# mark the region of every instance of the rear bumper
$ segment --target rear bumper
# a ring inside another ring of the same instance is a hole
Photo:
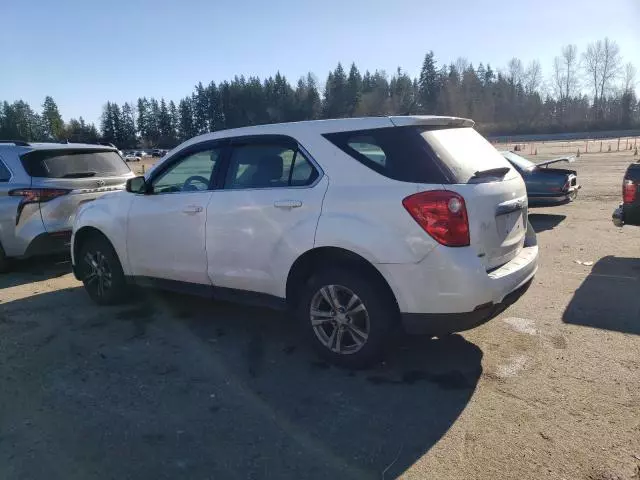
[[[528,289],[532,283],[532,279],[529,280],[512,292],[507,295],[500,303],[483,305],[478,307],[473,312],[440,314],[408,313],[402,313],[401,318],[403,327],[406,333],[413,334],[425,334],[438,335],[464,331],[474,328],[487,322],[499,314],[519,299]]]
[[[71,230],[66,230],[62,231],[49,233],[43,233],[35,237],[30,243],[25,252],[24,257],[28,257],[40,255],[69,252],[71,236]]]
[[[578,192],[581,187],[582,186],[578,185],[573,187],[567,192],[558,195],[542,196],[538,196],[528,197],[528,201],[529,207],[535,207],[554,206],[563,205],[571,202],[575,200],[578,196]]]
[[[410,333],[434,333],[453,332],[472,328],[492,318],[518,299],[528,286],[537,271],[539,254],[535,232],[529,224],[525,245],[517,256],[506,264],[488,273],[472,247],[457,248],[437,247],[419,264],[378,264],[377,266],[387,281],[395,295],[403,319],[405,330]]]

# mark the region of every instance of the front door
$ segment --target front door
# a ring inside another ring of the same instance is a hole
[[[297,257],[313,247],[315,232],[328,180],[289,137],[273,138],[266,136],[233,140],[223,189],[214,191],[207,211],[206,244],[210,278],[214,286],[263,293],[284,298],[287,273]]]
[[[151,277],[200,284],[211,284],[207,272],[207,263],[205,243],[206,209],[212,194],[213,180],[221,159],[222,147],[203,144],[189,149],[154,172],[148,180],[150,186],[149,193],[136,195],[132,203],[128,219],[127,248],[131,271],[134,276]]]

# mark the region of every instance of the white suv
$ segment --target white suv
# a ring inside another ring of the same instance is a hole
[[[468,329],[487,321],[512,303],[526,290],[537,269],[538,253],[535,234],[527,220],[527,198],[524,180],[494,148],[472,128],[473,121],[449,117],[418,116],[330,120],[256,126],[201,135],[177,147],[144,176],[129,180],[126,192],[107,195],[84,206],[76,216],[72,240],[73,270],[96,302],[107,305],[126,298],[127,282],[207,295],[215,298],[292,309],[322,355],[334,362],[353,367],[364,366],[378,357],[393,328],[402,325],[407,332],[437,335]]]

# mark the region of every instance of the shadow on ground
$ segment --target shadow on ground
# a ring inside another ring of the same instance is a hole
[[[640,271],[640,259],[608,256],[599,260],[593,267],[589,275],[579,287],[563,314],[563,321],[567,323],[640,335]]]
[[[530,213],[528,216],[530,222],[537,233],[553,229],[561,223],[566,217],[566,215],[548,214]]]
[[[69,255],[54,255],[52,256],[46,256],[34,257],[22,260],[13,260],[10,265],[10,270],[6,273],[0,273],[0,289],[8,288],[59,277],[71,272],[71,263]]]
[[[13,414],[0,417],[0,477],[57,478],[395,478],[423,456],[448,430],[468,404],[482,372],[480,349],[457,334],[441,339],[403,338],[396,341],[386,362],[366,371],[348,372],[319,361],[304,344],[293,321],[278,313],[171,294],[145,294],[141,302],[120,307],[93,307],[80,287],[6,303],[0,331],[9,348],[0,351],[0,407]]]

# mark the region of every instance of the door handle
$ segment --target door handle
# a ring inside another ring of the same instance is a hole
[[[275,201],[274,203],[274,207],[284,209],[289,209],[298,208],[302,206],[302,202],[301,201],[293,200],[282,200],[280,201]]]
[[[188,205],[190,206],[186,206],[183,210],[183,213],[190,214],[194,214],[199,213],[203,211],[203,207],[202,206],[194,205]]]

